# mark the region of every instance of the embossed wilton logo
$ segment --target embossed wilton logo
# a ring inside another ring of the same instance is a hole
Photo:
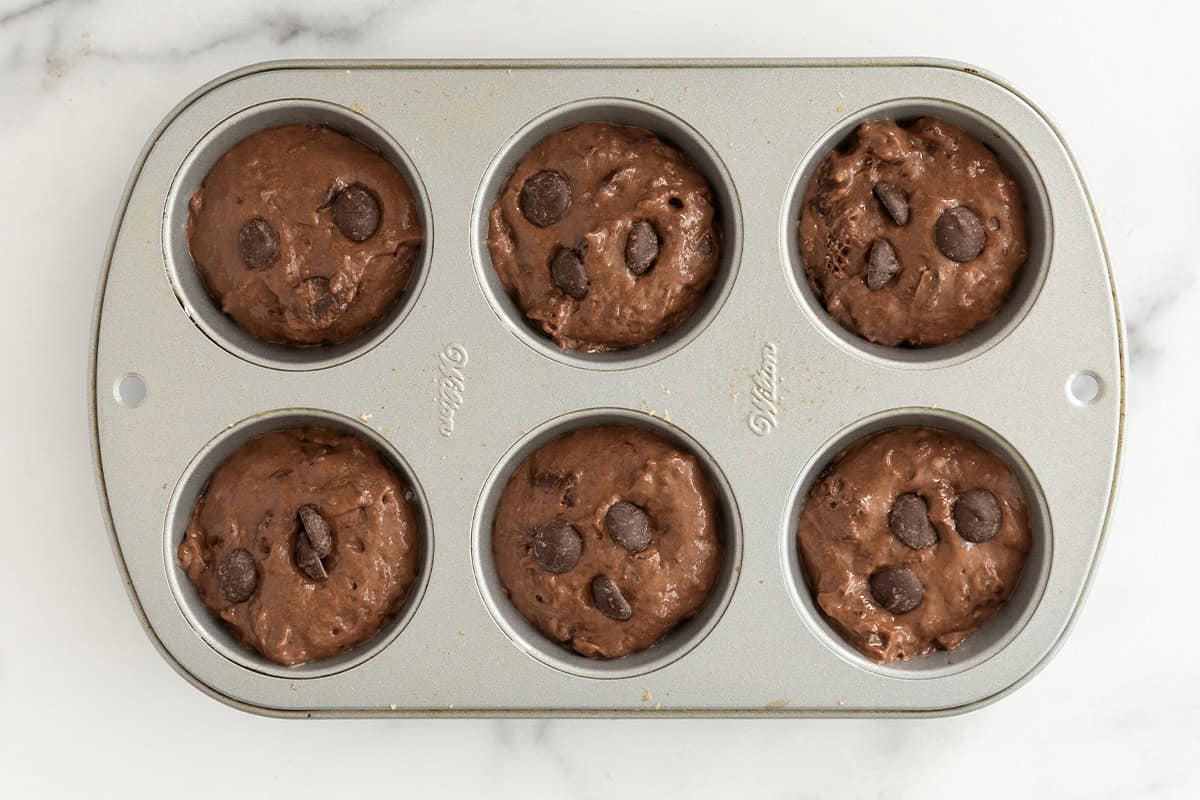
[[[436,379],[438,405],[439,433],[445,437],[450,437],[454,430],[454,419],[456,411],[461,407],[464,401],[465,381],[465,367],[468,362],[468,354],[465,347],[455,342],[446,345],[438,355],[438,375]]]
[[[765,436],[778,426],[779,401],[778,346],[772,342],[766,342],[761,351],[761,366],[752,376],[751,400],[753,408],[746,419],[751,431],[759,436]]]

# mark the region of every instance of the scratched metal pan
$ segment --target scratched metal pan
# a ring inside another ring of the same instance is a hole
[[[119,570],[148,634],[168,662],[196,687],[238,708],[280,716],[669,715],[761,716],[945,714],[985,705],[1030,678],[1059,647],[1079,610],[1104,539],[1119,463],[1125,398],[1123,334],[1110,268],[1094,209],[1068,148],[1050,121],[1016,90],[976,69],[944,62],[869,60],[680,62],[287,62],[255,66],[221,77],[182,102],[155,131],[135,165],[115,223],[99,285],[90,362],[92,434],[99,489]],[[192,502],[217,464],[243,441],[270,428],[314,421],[368,435],[412,484],[425,536],[423,568],[407,606],[378,637],[337,659],[289,669],[275,666],[236,643],[200,603],[174,558]],[[844,447],[867,432],[910,423],[937,425],[977,439],[1009,461],[1030,496],[1034,545],[1013,600],[960,648],[888,667],[871,664],[845,644],[818,614],[800,574],[794,543],[795,520],[812,479]],[[572,427],[615,420],[652,427],[696,452],[718,490],[727,555],[717,587],[700,613],[651,649],[616,662],[589,661],[545,640],[511,609],[491,568],[490,521],[506,477],[535,446]],[[1019,179],[1027,204],[1032,253],[1012,296],[989,324],[953,344],[918,351],[873,346],[843,331],[823,311],[803,279],[795,239],[801,194],[817,162],[863,119],[934,114],[965,127],[995,150]],[[685,151],[713,185],[724,233],[724,260],[700,310],[674,332],[643,348],[598,356],[561,352],[527,325],[495,280],[485,242],[487,212],[515,160],[541,136],[584,119],[643,125]],[[188,197],[220,154],[256,129],[298,121],[335,126],[377,148],[405,173],[419,198],[427,237],[412,286],[390,316],[361,339],[336,348],[297,350],[266,346],[240,333],[207,299],[189,261],[184,233]]]

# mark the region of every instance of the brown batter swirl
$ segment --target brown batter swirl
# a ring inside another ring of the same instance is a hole
[[[323,126],[289,125],[258,132],[239,142],[219,159],[191,200],[187,229],[191,257],[210,294],[242,330],[268,342],[297,345],[316,345],[348,341],[369,329],[387,314],[409,283],[417,250],[424,236],[413,192],[397,168],[366,145]],[[349,236],[338,225],[336,197],[348,187],[365,187],[365,202],[374,201],[376,217]],[[247,259],[245,226],[257,219],[266,224],[265,243]]]
[[[372,637],[404,603],[415,580],[420,552],[420,529],[406,494],[408,489],[371,446],[356,436],[323,428],[303,428],[266,433],[245,444],[219,466],[195,504],[185,537],[178,549],[179,562],[207,606],[226,622],[241,641],[276,663],[288,666],[335,656]],[[299,569],[296,551],[303,529],[299,514],[302,506],[312,505],[332,531],[332,552],[323,560],[327,578],[315,581]],[[254,562],[246,580],[247,599],[232,603],[222,582],[222,565],[237,551],[247,552]]]
[[[630,348],[649,342],[687,319],[698,305],[719,263],[720,235],[714,224],[715,209],[709,184],[681,153],[642,128],[587,122],[550,135],[533,147],[518,163],[491,210],[488,243],[492,263],[504,287],[529,317],[562,348],[593,352]],[[531,177],[547,172],[566,180],[553,213],[530,220],[522,206],[523,191]],[[639,274],[645,260],[630,269],[629,238],[638,223],[648,223],[658,244],[652,266]],[[562,250],[575,254],[586,277],[568,290],[552,279],[551,263]],[[561,217],[556,216],[569,191],[569,203]]]
[[[946,343],[976,328],[1000,309],[1028,255],[1023,201],[1018,184],[990,150],[971,135],[946,122],[926,117],[905,128],[892,120],[863,122],[845,148],[832,151],[819,166],[805,193],[799,229],[800,254],[808,280],[830,315],[846,329],[879,344],[926,346]],[[981,252],[956,262],[937,243],[937,227],[944,211],[960,207],[968,209],[980,226],[974,233],[985,241]],[[869,267],[875,242],[883,240],[899,264],[880,269],[879,285],[869,285]],[[902,223],[888,211],[877,190],[895,204]]]
[[[552,440],[526,459],[513,474],[498,505],[493,530],[493,549],[498,576],[517,609],[547,636],[589,657],[613,658],[644,650],[700,609],[716,580],[722,560],[718,511],[711,486],[696,458],[640,427],[613,426],[582,429]],[[571,523],[583,546],[555,566],[559,573],[549,571],[536,557],[531,541],[540,525]],[[649,543],[621,546],[610,531],[609,512],[620,500],[638,507],[649,518]],[[598,609],[594,582],[600,576],[610,579],[628,605],[629,618],[622,620]]]
[[[820,608],[848,642],[873,661],[884,663],[907,659],[939,649],[952,649],[993,615],[1015,590],[1031,543],[1026,498],[1016,478],[999,458],[966,439],[940,430],[905,428],[881,433],[857,442],[832,464],[810,491],[798,525],[798,546],[809,584]],[[999,503],[999,529],[985,542],[966,541],[955,518],[955,504],[965,493],[980,489],[990,492]],[[890,613],[872,593],[871,577],[894,566],[909,569],[923,586],[923,597],[915,609],[902,613]],[[924,500],[936,540],[915,548],[904,543],[892,531],[892,511],[898,497],[912,493]]]

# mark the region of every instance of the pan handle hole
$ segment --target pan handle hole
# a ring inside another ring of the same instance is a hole
[[[118,404],[127,408],[137,408],[143,403],[147,394],[147,387],[145,381],[141,376],[134,373],[128,373],[119,378],[113,385],[113,391],[114,397]]]
[[[1066,389],[1069,399],[1077,405],[1088,406],[1099,400],[1102,394],[1102,384],[1098,376],[1093,372],[1084,370],[1074,373],[1068,380]]]

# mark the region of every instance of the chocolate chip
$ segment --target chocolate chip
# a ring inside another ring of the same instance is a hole
[[[609,536],[620,546],[630,553],[636,553],[642,550],[649,544],[651,537],[651,527],[649,518],[640,507],[627,501],[621,500],[610,506],[605,516],[604,524]]]
[[[278,235],[272,226],[264,219],[256,217],[246,222],[239,232],[239,253],[244,264],[251,269],[257,269],[268,265],[277,257],[279,242]]]
[[[332,204],[334,223],[344,236],[356,242],[366,241],[375,233],[379,226],[381,214],[378,200],[370,190],[360,184],[354,184],[341,190],[335,197]]]
[[[982,221],[976,213],[962,205],[943,211],[935,227],[935,240],[939,249],[947,258],[960,263],[971,261],[982,252],[986,243],[986,235]]]
[[[305,505],[298,508],[298,513],[304,532],[312,548],[319,558],[324,558],[332,552],[333,541],[330,526],[314,505]]]
[[[977,543],[985,542],[996,536],[1000,529],[1002,517],[1002,511],[996,498],[991,492],[984,489],[972,489],[960,495],[954,503],[953,514],[956,530],[960,536],[968,542]]]
[[[868,288],[873,291],[879,290],[885,285],[902,269],[893,247],[886,239],[877,239],[872,244],[868,257],[868,267],[866,281]]]
[[[345,311],[349,304],[345,297],[333,293],[330,289],[330,281],[323,277],[314,277],[303,280],[297,287],[295,291],[298,301],[300,315],[316,326],[323,327],[330,325]]]
[[[616,620],[623,621],[630,619],[632,615],[632,609],[615,583],[605,575],[599,575],[592,580],[592,592],[594,606],[604,615]]]
[[[295,545],[295,559],[297,567],[309,578],[316,581],[325,581],[328,576],[320,557],[310,544],[308,538],[301,532],[296,536]]]
[[[707,259],[712,257],[716,250],[716,244],[715,239],[712,233],[706,233],[702,238],[699,245],[699,252],[702,258]]]
[[[636,276],[641,276],[653,266],[659,252],[659,239],[653,226],[649,222],[642,220],[634,223],[626,240],[625,253],[625,258],[627,269]]]
[[[559,518],[543,524],[534,529],[530,534],[532,554],[539,565],[548,572],[559,574],[569,571],[578,563],[582,552],[582,538],[574,526],[565,520]]]
[[[254,594],[258,581],[258,573],[256,563],[251,553],[244,549],[239,548],[228,553],[219,561],[217,568],[217,584],[222,595],[229,603],[240,603],[246,601]]]
[[[550,268],[552,281],[556,287],[566,295],[577,300],[583,299],[588,294],[589,282],[587,273],[581,258],[575,251],[563,248],[558,251],[551,260]]]
[[[902,226],[906,224],[909,218],[909,206],[906,194],[903,190],[892,184],[884,182],[880,182],[874,185],[874,194],[897,225]]]
[[[923,602],[924,588],[917,576],[908,568],[889,566],[876,571],[869,579],[871,594],[879,605],[894,614],[902,614],[914,610]]]
[[[519,196],[519,206],[524,216],[536,227],[547,227],[561,220],[566,213],[572,201],[572,192],[567,179],[558,173],[551,171],[541,171],[526,179]]]
[[[909,493],[898,496],[893,503],[889,515],[889,527],[894,536],[909,548],[920,549],[933,545],[937,540],[937,534],[928,518],[928,509],[925,499],[915,494]]]

